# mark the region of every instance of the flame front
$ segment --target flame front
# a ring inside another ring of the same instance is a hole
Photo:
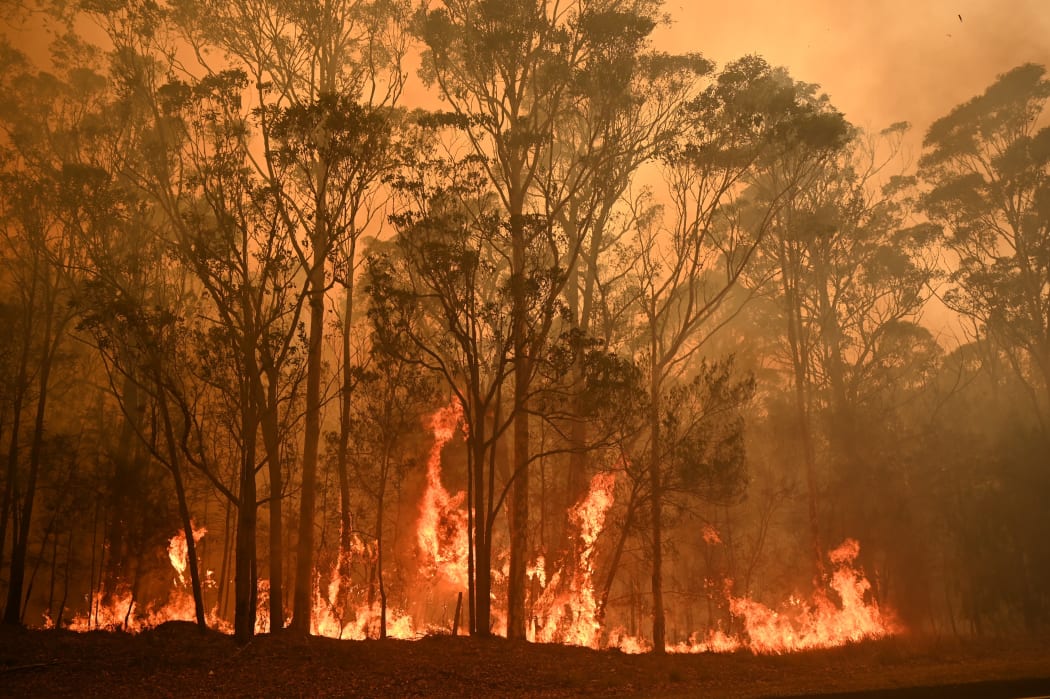
[[[865,595],[870,589],[870,582],[854,565],[860,549],[857,540],[848,539],[828,555],[835,568],[828,585],[838,596],[839,604],[833,602],[827,590],[818,590],[808,604],[791,599],[786,610],[778,612],[746,597],[730,599],[730,609],[734,615],[743,619],[748,640],[746,646],[757,653],[781,653],[820,648],[828,648],[869,639],[878,639],[897,632],[896,624],[882,613],[876,601],[866,602]]]
[[[860,548],[856,540],[848,539],[828,554],[834,570],[827,584],[830,589],[818,589],[813,592],[808,602],[792,596],[776,610],[746,596],[737,598],[731,594],[731,581],[727,579],[725,587],[730,613],[742,622],[743,630],[740,634],[729,634],[722,630],[714,630],[701,639],[695,639],[667,647],[668,652],[684,653],[727,652],[746,649],[758,654],[780,654],[805,650],[836,647],[865,640],[881,638],[898,633],[900,629],[892,618],[881,611],[876,601],[865,602],[865,596],[872,586],[855,564]],[[626,652],[645,652],[649,647],[647,641],[620,634],[612,634],[610,644]],[[832,591],[839,601],[833,602]]]
[[[773,609],[747,596],[733,596],[731,580],[721,581],[735,631],[716,629],[666,648],[675,653],[728,652],[746,649],[754,653],[775,654],[842,645],[898,633],[899,627],[869,596],[871,584],[855,564],[861,548],[857,541],[849,538],[828,554],[833,573],[806,601],[794,596]],[[598,473],[592,478],[587,494],[569,511],[570,543],[559,568],[549,575],[549,562],[540,555],[526,571],[534,592],[528,638],[535,642],[560,643],[594,648],[609,647],[633,654],[650,650],[649,642],[617,628],[608,630],[605,639],[593,581],[597,545],[615,497],[616,471]],[[463,492],[451,497],[441,482],[441,453],[458,429],[464,429],[462,405],[455,401],[433,414],[429,423],[434,440],[427,459],[426,488],[420,502],[415,543],[422,561],[422,587],[415,588],[416,595],[453,594],[467,585],[468,536]],[[188,549],[183,531],[169,539],[167,554],[176,576],[165,603],[141,606],[129,586],[122,585],[111,591],[100,589],[92,596],[90,613],[76,615],[69,624],[72,630],[110,629],[138,632],[172,620],[193,621],[195,610],[188,577]],[[364,601],[361,586],[353,589],[336,564],[328,575],[315,577],[311,626],[313,634],[346,639],[377,637],[383,608],[372,594]],[[386,608],[387,637],[409,639],[438,631],[448,633],[447,624],[436,628],[414,620],[404,609]],[[256,633],[268,632],[269,583],[259,580]],[[377,563],[378,548],[355,537],[353,548],[343,554],[361,559],[367,569]],[[706,546],[725,546],[717,530],[706,524],[699,533]],[[233,630],[213,609],[206,615],[208,624],[226,633]],[[502,634],[506,623],[505,609],[493,606],[494,632]],[[505,583],[506,564],[492,573],[496,587]],[[192,527],[193,542],[200,542],[208,529]],[[204,587],[215,586],[209,570],[204,577]],[[494,562],[507,558],[497,553]]]
[[[189,579],[186,573],[188,566],[188,549],[184,531],[179,531],[169,541],[167,551],[169,560],[176,574],[173,585],[165,602],[159,605],[151,603],[143,607],[136,598],[131,587],[126,584],[120,584],[113,590],[99,589],[92,595],[89,613],[74,615],[68,627],[75,631],[104,630],[120,630],[137,633],[170,621],[194,621],[196,613]],[[205,615],[208,625],[223,631],[232,631],[228,623],[219,618],[217,610],[213,609]],[[198,543],[207,534],[207,527],[191,525],[194,542]],[[201,584],[208,586],[214,585],[209,570]]]

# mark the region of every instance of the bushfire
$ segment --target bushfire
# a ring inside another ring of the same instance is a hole
[[[757,654],[775,654],[838,646],[900,633],[898,623],[872,599],[870,583],[856,564],[861,544],[849,538],[827,555],[833,569],[827,580],[804,598],[793,594],[777,606],[768,606],[748,596],[733,595],[733,580],[722,580],[724,600],[733,622],[729,627],[694,633],[688,641],[667,645],[667,653],[729,652],[747,650]],[[531,621],[527,634],[531,642],[575,645],[597,649],[614,648],[629,654],[651,651],[651,644],[644,638],[626,633],[622,627],[606,628],[596,595],[595,566],[607,517],[615,501],[617,481],[616,470],[594,474],[586,494],[569,510],[570,544],[556,571],[541,556],[527,569],[531,584]],[[463,492],[451,495],[442,483],[442,450],[464,426],[462,409],[456,401],[432,415],[429,426],[434,439],[427,458],[426,485],[420,501],[415,538],[420,573],[427,583],[451,595],[465,590],[467,584],[468,522]],[[139,632],[172,620],[194,620],[194,606],[187,573],[187,547],[183,531],[169,540],[168,555],[174,574],[166,601],[142,605],[130,587],[97,591],[90,600],[90,611],[73,616],[68,628],[77,631],[100,629]],[[377,601],[359,600],[342,610],[335,600],[356,595],[350,580],[342,580],[337,565],[325,576],[316,576],[311,625],[314,635],[357,640],[374,637],[382,607]],[[387,636],[410,640],[438,632],[449,633],[449,627],[415,621],[406,610],[387,608]],[[207,614],[208,625],[225,633],[233,630],[215,608]],[[376,549],[356,539],[352,555],[374,560]],[[705,525],[701,538],[706,546],[723,545],[717,530]],[[268,608],[268,581],[260,580],[258,610]],[[495,631],[506,616],[493,594]],[[256,632],[268,632],[268,615],[260,613]],[[193,527],[195,543],[207,535],[206,527]],[[204,584],[214,588],[213,571],[205,571]],[[54,624],[45,616],[45,627]],[[493,571],[498,580],[503,571]]]

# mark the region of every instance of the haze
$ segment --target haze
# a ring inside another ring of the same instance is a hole
[[[771,64],[787,66],[796,79],[820,84],[838,108],[854,123],[878,129],[898,121],[908,121],[922,132],[931,121],[985,88],[999,74],[1023,62],[1047,63],[1050,58],[1050,4],[1041,0],[867,0],[860,2],[833,0],[745,0],[728,5],[720,2],[669,3],[673,26],[659,30],[660,44],[668,51],[699,50],[721,64],[746,53],[762,54]]]
[[[0,594],[4,624],[139,631],[180,619],[232,633],[240,644],[273,630],[354,639],[464,634],[650,653],[795,652],[908,634],[933,638],[1022,634],[1049,630],[1050,432],[1050,11],[1043,2],[778,2],[665,4],[649,0],[157,0],[80,0],[73,42],[63,33],[51,66],[44,37],[71,26],[57,22],[17,36],[30,59],[0,44],[0,429]],[[60,0],[22,1],[56,10]]]

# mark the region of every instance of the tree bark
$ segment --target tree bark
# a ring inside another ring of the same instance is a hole
[[[342,345],[342,382],[340,394],[340,411],[339,438],[337,454],[337,465],[340,499],[340,532],[338,560],[338,573],[343,583],[340,587],[339,595],[343,600],[332,600],[339,610],[343,608],[349,589],[346,583],[350,576],[350,559],[352,544],[352,517],[350,497],[349,458],[349,444],[351,425],[351,401],[352,383],[351,336],[353,305],[353,244],[351,244],[350,260],[344,281],[345,292],[343,325],[341,337]],[[385,615],[381,622],[381,634],[385,638]],[[381,478],[380,489],[382,490],[384,482]],[[380,513],[383,506],[380,502]],[[381,519],[377,525],[381,527]],[[380,588],[382,581],[380,574]]]
[[[25,577],[29,538],[44,436],[44,427],[50,375],[55,352],[64,324],[60,322],[56,330],[52,316],[53,306],[47,309],[44,330],[45,343],[38,375],[38,395],[30,449],[26,487],[19,526],[15,533],[9,570],[8,595],[4,618],[5,624],[20,625],[22,620],[22,596]]]
[[[237,529],[235,551],[234,629],[236,641],[242,645],[250,642],[255,632],[256,608],[256,560],[257,496],[255,467],[257,423],[252,408],[247,408],[242,419],[244,446],[242,457],[237,515]]]

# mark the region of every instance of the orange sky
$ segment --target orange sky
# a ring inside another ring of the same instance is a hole
[[[855,124],[877,130],[897,121],[910,121],[921,134],[932,120],[984,89],[999,74],[1028,60],[1050,66],[1050,0],[666,0],[665,8],[674,23],[657,31],[657,47],[671,52],[698,51],[721,64],[748,53],[759,53],[772,64],[787,66],[796,79],[820,84],[835,104]],[[3,32],[13,36],[15,44],[40,56],[41,37],[6,25]]]
[[[999,74],[1028,61],[1050,66],[1050,0],[722,0],[669,0],[666,6],[675,24],[659,30],[657,47],[671,52],[698,51],[721,64],[745,54],[758,53],[773,65],[786,66],[795,79],[819,84],[852,123],[876,131],[898,121],[909,121],[915,128],[906,148],[913,164],[919,155],[922,137],[931,122],[985,89]],[[933,302],[925,311],[924,322],[949,346],[960,340],[962,331],[945,309]]]
[[[983,90],[997,75],[1028,60],[1050,66],[1050,0],[720,0],[668,0],[666,7],[675,24],[659,31],[658,46],[667,51],[699,51],[721,64],[747,53],[759,53],[772,64],[787,66],[796,79],[820,84],[836,106],[855,124],[877,130],[897,121],[910,121],[921,133],[936,118]]]

